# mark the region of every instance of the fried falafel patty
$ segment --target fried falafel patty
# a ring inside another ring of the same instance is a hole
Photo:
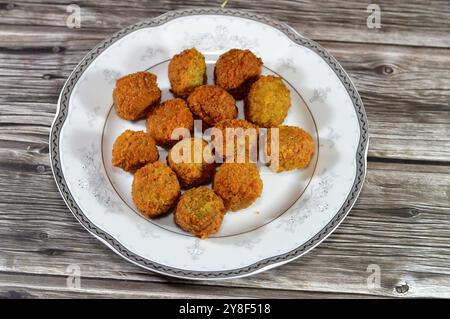
[[[182,136],[174,136],[174,140],[171,139],[173,131],[176,129],[186,129],[191,133],[193,130],[193,116],[186,103],[183,99],[177,98],[165,101],[151,111],[147,119],[147,131],[155,140],[158,145],[167,146],[173,145],[178,141],[182,139]]]
[[[206,65],[204,56],[194,48],[187,49],[172,57],[168,67],[168,74],[173,94],[178,97],[186,97],[197,87],[206,83]]]
[[[287,115],[289,109],[291,105],[290,92],[280,77],[268,75],[270,76],[262,76],[255,82],[252,85],[248,95],[245,101],[245,115],[247,120],[262,127],[272,127],[282,124]]]
[[[257,80],[261,73],[261,69],[263,64],[261,59],[254,54],[249,50],[231,49],[220,56],[215,65],[214,74],[215,84],[221,87],[227,91],[237,99],[242,99],[247,95],[251,84]]]
[[[133,172],[138,169],[147,164],[157,161],[159,157],[159,154],[154,140],[151,135],[142,131],[125,130],[114,142],[112,153],[112,165],[118,167],[119,167],[128,172]]]
[[[120,78],[116,81],[116,85],[113,91],[113,98],[116,112],[118,116],[126,120],[137,120],[145,117],[151,108],[159,103],[161,98],[161,91],[157,85],[157,76],[148,72],[137,72]]]
[[[177,205],[174,215],[175,223],[184,230],[189,232],[202,239],[206,238],[212,234],[216,233],[220,228],[226,211],[222,199],[211,189],[204,186],[190,189],[183,193]]]
[[[211,148],[205,140],[198,138],[185,138],[177,143],[169,152],[167,158],[168,164],[176,174],[178,178],[182,188],[188,188],[208,183],[211,181],[215,171],[215,167],[214,156]]]
[[[148,164],[136,171],[132,185],[132,198],[138,209],[141,213],[147,217],[152,218],[159,216],[167,212],[175,205],[180,193],[180,186],[175,173],[165,164],[160,161],[156,161],[156,162]]]
[[[307,167],[310,162],[314,152],[314,143],[311,135],[299,127],[291,126],[278,126],[278,137],[279,141],[278,146],[278,150],[272,148],[271,144],[272,130],[277,128],[268,129],[268,135],[266,144],[266,153],[269,158],[270,167],[274,171],[279,172],[303,168]],[[273,158],[278,158],[278,164],[276,159]]]
[[[216,135],[214,130],[212,130],[211,135],[212,144],[213,144],[217,158],[227,162],[256,162],[258,157],[258,144],[259,130],[258,126],[251,123],[243,119],[230,119],[228,120],[224,120],[216,124],[213,128],[220,130],[220,134]]]
[[[214,177],[213,184],[213,189],[223,200],[226,208],[235,211],[245,208],[254,203],[257,198],[261,195],[263,187],[263,183],[259,173],[257,165],[252,163],[225,163],[218,169]]]
[[[238,113],[235,100],[229,93],[220,87],[215,85],[202,85],[204,86],[197,87],[189,96],[187,100],[189,107],[193,114],[204,122],[206,127],[210,127],[223,120],[228,119],[233,119],[237,118]]]

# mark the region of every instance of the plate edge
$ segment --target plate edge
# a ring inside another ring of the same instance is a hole
[[[81,60],[69,76],[63,87],[58,100],[57,109],[51,128],[49,140],[51,168],[59,191],[69,209],[75,217],[86,230],[122,257],[135,264],[158,273],[184,279],[208,280],[229,279],[252,275],[284,264],[300,257],[318,245],[330,235],[342,222],[348,214],[355,203],[360,192],[367,172],[367,157],[369,138],[367,117],[360,97],[351,79],[339,63],[314,41],[304,38],[300,33],[286,24],[249,11],[230,9],[211,9],[204,8],[170,11],[157,17],[146,20],[124,28],[96,46]],[[358,143],[357,158],[357,174],[351,191],[341,208],[327,225],[307,242],[293,250],[283,254],[266,258],[245,267],[232,270],[218,271],[189,271],[159,264],[136,255],[129,251],[108,234],[90,223],[76,204],[69,192],[61,188],[65,186],[58,179],[63,180],[63,176],[58,176],[60,168],[57,160],[59,144],[59,135],[67,114],[62,114],[61,102],[69,84],[74,85],[74,75],[88,58],[92,60],[113,43],[128,34],[144,27],[160,25],[176,18],[193,15],[224,15],[245,18],[264,23],[283,32],[293,42],[307,47],[315,52],[331,67],[343,84],[352,100],[360,126],[360,139]],[[58,119],[62,123],[57,127]]]

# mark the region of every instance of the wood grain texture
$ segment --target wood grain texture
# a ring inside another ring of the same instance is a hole
[[[307,36],[317,41],[339,60],[359,89],[368,114],[370,134],[369,163],[367,179],[359,200],[343,224],[322,244],[304,257],[281,267],[255,276],[227,281],[185,281],[157,275],[126,262],[88,234],[69,212],[56,188],[49,164],[48,136],[60,90],[73,68],[92,47],[122,27],[169,10],[204,5],[219,7],[221,1],[76,1],[82,10],[82,29],[70,29],[65,26],[67,1],[51,0],[44,3],[39,1],[14,1],[0,5],[0,297],[19,298],[84,298],[88,297],[147,298],[194,297],[215,298],[238,297],[318,298],[383,297],[450,297],[450,109],[450,3],[446,1],[378,1],[382,9],[382,28],[374,31],[366,27],[368,1],[257,1],[229,1],[227,7],[245,8],[286,22]],[[78,265],[81,270],[81,288],[72,288],[66,284],[69,265]],[[381,285],[372,289],[367,285],[368,265],[379,265],[381,273]]]
[[[368,29],[367,24],[368,13],[367,8],[372,1],[367,0],[297,1],[266,1],[230,0],[225,7],[250,10],[288,23],[306,36],[313,39],[349,42],[391,43],[397,45],[408,45],[444,47],[450,47],[450,25],[448,17],[450,13],[450,3],[445,0],[419,1],[396,1],[382,0],[375,2],[381,7],[381,29]],[[96,1],[83,0],[75,2],[82,10],[82,29],[115,31],[135,22],[173,10],[194,7],[220,7],[222,0],[207,1],[203,0],[191,0],[187,1],[171,0],[160,1],[146,0],[117,1],[111,0]],[[49,26],[55,28],[65,28],[67,16],[66,8],[71,2],[63,0],[55,0],[43,2],[34,0],[24,0],[1,5],[0,10],[0,18],[3,25],[22,25]]]

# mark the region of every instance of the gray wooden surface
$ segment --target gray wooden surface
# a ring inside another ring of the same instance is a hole
[[[369,29],[366,25],[368,1],[281,1],[271,0],[249,1],[228,1],[227,7],[251,10],[286,22],[306,36],[317,41],[339,60],[354,81],[363,99],[370,123],[370,142],[367,180],[357,204],[343,223],[325,242],[304,257],[279,268],[251,277],[227,281],[192,282],[164,277],[142,269],[123,260],[90,235],[79,225],[66,207],[58,192],[51,173],[48,151],[48,136],[59,93],[66,78],[81,58],[96,44],[121,28],[144,19],[175,9],[208,5],[218,7],[222,1],[193,0],[189,1],[111,1],[76,1],[81,8],[81,29],[69,29],[66,25],[68,0],[18,1],[0,2],[0,297],[208,297],[280,297],[299,298],[408,296],[413,297],[450,297],[450,1],[374,1],[381,6],[381,29]],[[72,265],[79,265],[81,272],[81,288],[66,283]],[[367,285],[368,270],[380,267],[380,285]]]

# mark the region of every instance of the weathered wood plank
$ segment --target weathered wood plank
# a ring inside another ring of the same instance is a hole
[[[450,209],[450,168],[446,166],[403,165],[399,164],[370,163],[367,180],[359,200],[349,216],[333,235],[312,252],[296,261],[259,275],[230,281],[189,283],[195,285],[231,286],[238,288],[263,288],[317,292],[338,292],[350,294],[367,294],[379,296],[450,296],[450,243],[450,221],[447,216]],[[66,276],[67,267],[71,264],[81,265],[82,277],[169,283],[188,283],[184,281],[159,276],[126,262],[98,242],[81,227],[70,214],[56,191],[50,172],[16,171],[0,171],[0,235],[3,239],[0,245],[0,271],[5,272]],[[367,288],[367,267],[372,264],[380,265],[381,271],[381,287],[374,289]],[[408,284],[408,293],[399,293],[403,284]]]
[[[343,65],[354,81],[363,99],[369,119],[370,139],[369,157],[377,158],[438,161],[448,162],[450,158],[450,49],[401,47],[388,45],[348,44],[332,42],[321,42]],[[15,139],[17,130],[30,133],[40,129],[36,126],[50,126],[53,118],[60,90],[66,78],[85,53],[100,40],[98,36],[91,40],[81,40],[82,36],[64,36],[60,34],[56,41],[49,32],[38,32],[34,34],[41,46],[39,49],[31,49],[24,43],[14,46],[13,50],[0,49],[0,101],[2,108],[0,115],[0,123],[4,125],[0,130],[0,138],[5,141]],[[8,43],[0,39],[0,48]]]
[[[445,47],[450,47],[449,30],[450,3],[446,0],[420,1],[395,1],[381,0],[376,2],[381,8],[381,29],[368,29],[367,24],[367,19],[370,13],[366,11],[370,1],[311,1],[260,1],[256,4],[250,1],[240,0],[233,0],[227,2],[227,8],[245,9],[266,15],[287,23],[312,39],[352,42],[388,43],[393,44]],[[81,9],[81,27],[85,29],[106,29],[114,31],[141,20],[159,15],[170,10],[194,7],[204,7],[205,0],[176,1],[129,1],[125,3],[111,0],[98,2],[84,0],[77,2]],[[49,3],[41,3],[37,1],[22,1],[1,5],[0,10],[0,19],[2,25],[29,25],[59,27],[66,28],[67,12],[67,2],[60,0]],[[211,7],[219,7],[223,1],[216,0],[206,3]]]

